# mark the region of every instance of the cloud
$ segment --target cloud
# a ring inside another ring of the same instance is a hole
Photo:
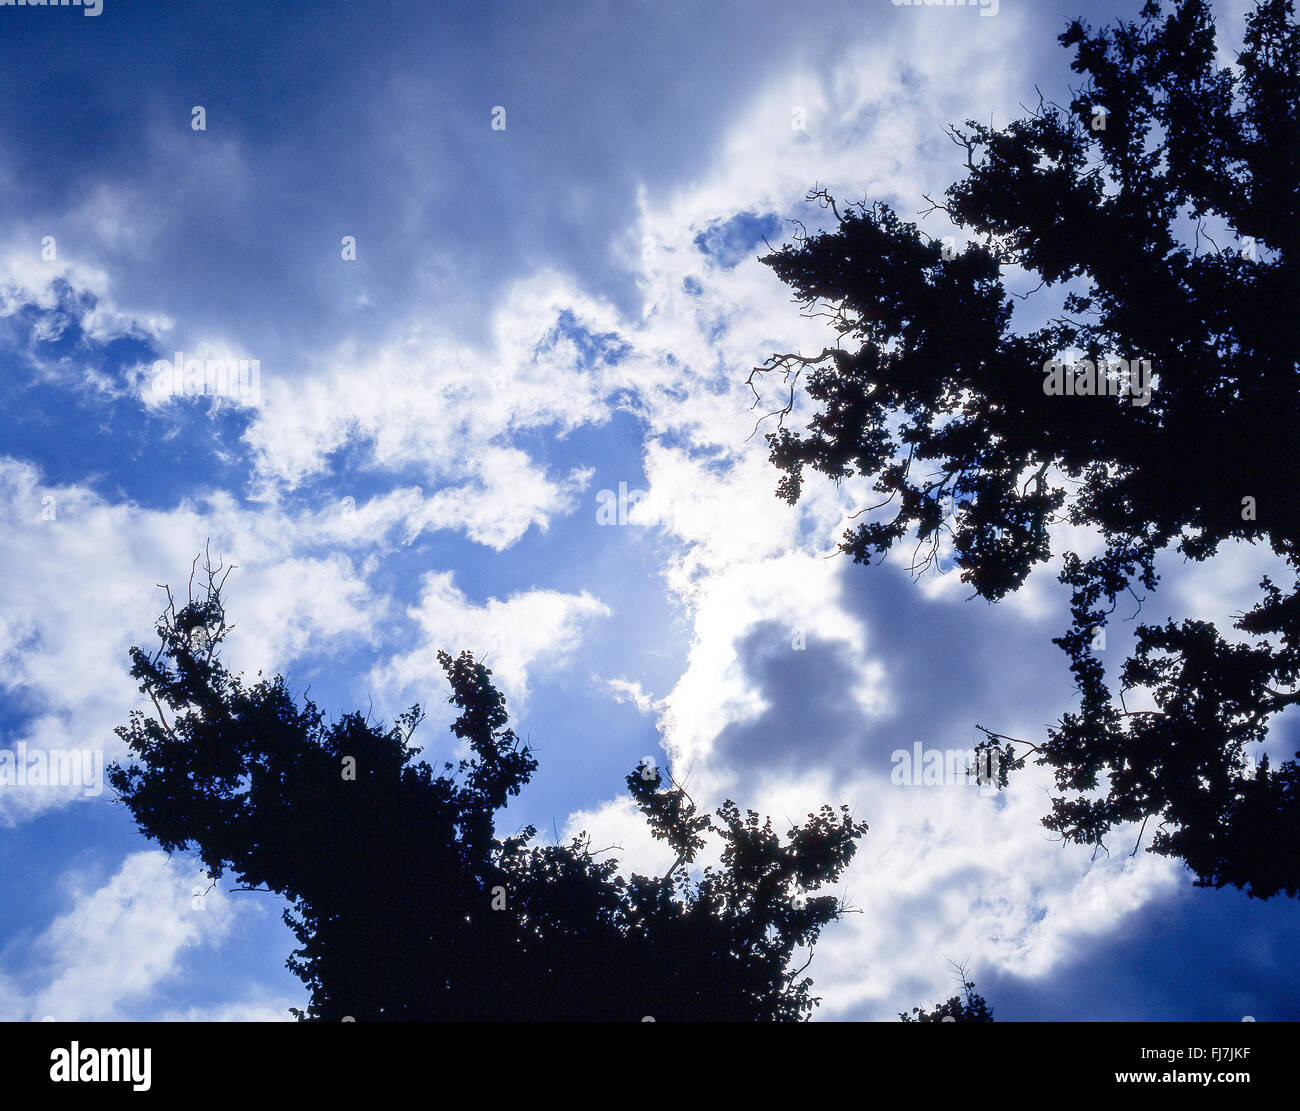
[[[627,702],[633,703],[641,713],[646,714],[650,713],[660,704],[644,691],[640,683],[623,679],[609,679],[604,681],[605,685],[612,693],[615,700],[620,703]]]
[[[206,890],[210,883],[202,873],[153,850],[128,854],[118,871],[103,886],[78,892],[73,908],[58,916],[32,944],[25,960],[26,975],[39,983],[23,1006],[27,1020],[49,1016],[58,1021],[102,1021],[126,1017],[123,1009],[135,1004],[179,972],[181,956],[189,949],[217,944],[229,934],[236,913],[218,888],[199,898],[195,890]]]
[[[436,488],[425,497],[418,490],[380,502],[386,516],[400,512],[408,540],[426,529],[460,529],[477,542],[501,551],[513,544],[533,525],[545,529],[552,517],[571,511],[592,472],[578,467],[558,478],[549,477],[546,466],[507,440],[524,431],[546,428],[559,437],[578,427],[607,421],[610,366],[609,308],[581,296],[557,276],[540,272],[515,285],[494,317],[492,342],[484,351],[465,347],[427,324],[408,323],[399,338],[374,350],[358,350],[349,345],[321,359],[307,374],[263,376],[263,405],[244,436],[256,464],[254,487],[260,497],[270,499],[332,469],[336,452],[358,451],[363,474],[417,475]]]
[[[592,851],[610,849],[608,855],[618,860],[620,872],[625,876],[636,874],[661,877],[674,862],[674,855],[664,842],[655,840],[649,830],[648,824],[630,797],[623,795],[594,807],[574,812],[565,823],[560,840],[566,842],[584,832],[588,834]]]
[[[579,643],[583,625],[592,618],[610,615],[609,608],[588,593],[566,594],[551,590],[530,590],[477,605],[454,585],[452,572],[431,572],[422,577],[419,601],[408,613],[419,627],[419,644],[410,652],[396,655],[374,671],[371,681],[377,686],[425,690],[444,681],[435,653],[442,649],[454,655],[470,649],[479,661],[488,663],[499,686],[516,708],[527,699],[529,673],[535,664],[556,668]]]
[[[49,314],[42,326],[47,337],[64,323],[63,314],[68,314],[89,338],[103,342],[126,335],[167,332],[174,324],[166,314],[120,308],[113,301],[110,277],[106,269],[67,255],[68,248],[66,240],[61,254],[57,237],[31,234],[26,247],[11,246],[0,254],[0,318],[11,316],[24,307],[33,307]],[[47,251],[53,251],[53,257],[42,257]]]
[[[240,565],[226,584],[226,600],[237,625],[221,652],[233,671],[270,670],[310,650],[371,636],[382,609],[347,558],[340,553],[300,554],[294,550],[293,525],[277,513],[248,514],[221,492],[165,512],[112,503],[82,486],[47,484],[36,467],[0,456],[0,562],[8,569],[0,584],[0,692],[11,700],[19,721],[9,723],[7,743],[25,740],[34,748],[101,749],[109,761],[121,755],[122,745],[112,732],[140,702],[135,682],[129,676],[128,648],[151,643],[153,619],[167,603],[157,583],[170,583],[183,602],[194,557],[210,546],[213,559]],[[0,821],[19,821],[67,800],[66,793],[35,787],[5,787],[0,796]]]
[[[136,64],[163,83],[144,106],[134,103],[133,81],[89,90],[53,79],[33,104],[0,125],[6,239],[17,245],[0,258],[0,317],[36,314],[19,354],[36,381],[66,389],[63,421],[76,399],[134,397],[147,403],[147,363],[120,376],[103,369],[110,341],[131,337],[168,359],[177,349],[262,362],[260,403],[240,415],[242,440],[221,442],[198,404],[146,405],[146,448],[187,438],[203,450],[171,486],[143,494],[139,474],[68,477],[65,469],[0,459],[0,661],[15,735],[39,745],[110,746],[136,695],[124,662],[161,605],[157,582],[176,582],[209,537],[214,551],[238,563],[229,598],[240,624],[224,651],[237,670],[270,670],[351,649],[379,659],[338,676],[334,695],[353,697],[355,681],[427,695],[442,688],[435,652],[471,648],[489,663],[515,709],[543,676],[571,665],[596,617],[614,616],[598,573],[581,590],[549,586],[567,572],[567,553],[526,545],[573,514],[599,462],[624,451],[641,460],[649,495],[632,511],[664,586],[690,630],[675,682],[625,668],[594,687],[656,716],[674,769],[703,806],[732,792],[744,805],[794,820],[825,801],[844,801],[872,825],[844,888],[861,909],[826,934],[813,969],[828,1016],[879,1017],[951,993],[944,958],[972,956],[996,986],[1028,1008],[1036,992],[1089,996],[1068,980],[1120,950],[1186,880],[1168,861],[1097,860],[1051,843],[1039,823],[1050,781],[1031,770],[994,800],[963,786],[892,786],[891,754],[916,742],[946,751],[969,748],[974,721],[1037,737],[1073,696],[1050,637],[1063,613],[1052,567],[996,609],[968,603],[955,575],[911,584],[896,562],[872,569],[827,557],[870,485],[813,481],[797,508],[772,495],[777,477],[755,423],[779,404],[785,383],[757,376],[758,406],[745,378],[774,351],[820,349],[831,337],[821,321],[800,317],[786,289],[753,255],[787,236],[794,218],[815,227],[827,214],[801,201],[819,183],[846,200],[879,196],[909,216],[961,172],[946,121],[1013,118],[1036,83],[1052,95],[1069,81],[1055,7],[1005,5],[996,20],[972,10],[902,11],[884,3],[870,20],[856,3],[794,25],[762,3],[682,12],[643,4],[616,28],[606,4],[580,8],[592,35],[572,37],[560,15],[519,4],[491,28],[477,12],[429,8],[430,24],[364,28],[384,62],[381,87],[372,67],[322,49],[356,25],[301,36],[311,50],[283,53],[272,74],[280,88],[309,77],[320,98],[267,113],[259,88],[227,84],[209,133],[190,132],[173,68],[146,50]],[[83,979],[88,1011],[144,1007],[184,952],[221,936],[220,919],[186,919],[184,873],[132,854],[41,938],[42,983],[0,981],[0,1007],[74,1005]],[[1258,551],[1170,570],[1160,597],[1198,613],[1225,613],[1251,599],[1264,560]],[[625,866],[660,875],[669,862],[627,798],[576,809],[564,829],[620,845]],[[165,1011],[170,1018],[268,1017],[283,1001],[246,1000]],[[23,820],[60,801],[55,795],[5,792],[0,820]],[[92,962],[137,937],[150,951],[134,955],[120,985]],[[633,417],[643,440],[613,445],[583,436]],[[259,29],[202,24],[203,38],[238,48]],[[505,48],[510,72],[484,72],[468,42]],[[63,361],[42,345],[80,330],[95,343]],[[95,469],[62,441],[44,445],[75,476]],[[223,491],[207,463],[232,458],[246,469]],[[493,135],[484,105],[510,104],[510,131]],[[185,67],[184,85],[199,84],[217,50]],[[356,263],[339,259],[339,236],[356,234]],[[40,238],[55,228],[58,258],[39,258]],[[941,213],[921,222],[937,238],[950,231]],[[67,133],[49,125],[64,113],[82,125]],[[450,544],[453,533],[479,546],[469,555]],[[1139,970],[1110,982],[1137,991]],[[534,724],[561,735],[561,715]]]
[[[250,999],[204,1007],[192,1007],[181,1010],[169,1009],[158,1015],[155,1021],[168,1022],[285,1022],[294,1021],[289,1008],[302,1006],[302,1000],[297,997],[266,998],[258,996]]]

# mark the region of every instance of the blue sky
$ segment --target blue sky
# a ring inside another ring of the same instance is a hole
[[[148,639],[164,582],[180,584],[203,544],[237,567],[227,587],[238,630],[224,648],[232,668],[281,673],[330,711],[426,705],[425,755],[454,757],[437,649],[486,655],[542,765],[504,822],[564,837],[585,828],[641,871],[668,866],[623,795],[623,775],[651,753],[708,805],[729,797],[781,820],[846,801],[871,827],[843,889],[858,909],[825,936],[812,967],[825,1019],[881,1019],[954,990],[948,960],[966,961],[1002,1019],[1297,1019],[1296,907],[1192,888],[1189,874],[1118,839],[1109,858],[1052,843],[1040,824],[1047,778],[1030,771],[1002,798],[964,786],[891,783],[895,752],[969,749],[977,722],[1016,736],[1038,735],[1072,703],[1065,658],[1049,642],[1068,620],[1053,564],[998,607],[971,600],[952,574],[913,581],[897,559],[867,570],[827,556],[867,487],[812,484],[797,509],[779,502],[744,378],[774,350],[819,349],[829,338],[755,256],[822,213],[802,200],[809,186],[887,201],[909,216],[960,173],[947,122],[1014,119],[1040,88],[1060,101],[1073,75],[1055,37],[1073,14],[1099,21],[1138,6],[1007,0],[993,7],[901,8],[886,1],[801,4],[571,0],[564,3],[103,3],[103,9],[0,7],[0,364],[0,745],[122,753],[112,731],[138,703],[125,651]],[[108,797],[43,786],[0,786],[0,1019],[283,1018],[305,995],[282,964],[293,942],[269,896],[216,890],[196,904],[197,866],[156,852]],[[1221,622],[1248,606],[1269,555],[1243,546],[1193,568],[1171,561],[1142,618],[1195,615]],[[153,363],[182,358],[257,361],[257,391],[241,397],[159,397]],[[633,503],[618,524],[601,523],[602,491]],[[1220,9],[1226,44],[1240,34],[1240,3]],[[1117,664],[1129,633],[1121,624],[1107,646]],[[1289,752],[1286,721],[1269,748]]]

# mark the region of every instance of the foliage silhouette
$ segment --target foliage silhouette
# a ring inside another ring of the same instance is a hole
[[[905,1022],[994,1022],[993,1012],[984,998],[975,991],[975,983],[965,979],[962,984],[963,994],[953,996],[928,1011],[919,1007],[914,1007],[910,1015],[904,1012],[899,1013],[900,1019]]]
[[[214,882],[229,872],[247,889],[274,891],[289,901],[284,916],[300,943],[286,964],[310,989],[300,1020],[801,1020],[818,1004],[805,971],[821,931],[848,910],[836,896],[811,894],[840,877],[868,826],[827,805],[782,839],[767,821],[726,801],[714,819],[698,812],[684,789],[647,767],[629,773],[626,783],[654,833],[678,855],[664,876],[622,878],[584,833],[567,845],[533,845],[534,827],[500,839],[494,818],[530,779],[538,761],[509,727],[505,703],[487,668],[468,653],[439,655],[458,714],[452,729],[473,755],[436,775],[411,742],[422,715],[415,705],[386,730],[353,712],[330,724],[309,698],[298,704],[281,676],[247,685],[223,667],[217,650],[230,631],[220,593],[229,570],[206,563],[206,583],[180,607],[172,597],[157,624],[159,647],[151,654],[132,647],[132,672],[157,713],[134,712],[119,732],[132,758],[109,769],[109,782],[145,834],[169,852],[195,849]],[[711,835],[721,839],[720,865],[687,871]]]
[[[915,534],[912,570],[925,570],[949,532],[962,579],[989,601],[1003,597],[1052,554],[1049,524],[1063,521],[1099,532],[1105,549],[1090,559],[1065,551],[1061,579],[1072,589],[1071,628],[1054,641],[1068,654],[1081,702],[1035,745],[984,728],[988,743],[1050,765],[1058,790],[1044,824],[1070,841],[1099,846],[1117,824],[1155,819],[1150,850],[1186,861],[1202,886],[1234,885],[1261,899],[1300,889],[1300,774],[1294,761],[1251,764],[1274,716],[1300,701],[1300,597],[1264,579],[1260,604],[1238,619],[1233,643],[1205,620],[1137,627],[1135,652],[1122,666],[1115,699],[1093,644],[1123,593],[1157,588],[1156,555],[1166,548],[1201,561],[1233,539],[1266,544],[1294,572],[1300,562],[1299,342],[1300,37],[1291,0],[1263,0],[1248,16],[1236,72],[1217,64],[1214,21],[1204,0],[1153,2],[1133,21],[1096,32],[1077,20],[1059,37],[1085,81],[1067,107],[1046,103],[1001,130],[973,121],[948,131],[965,153],[967,174],[930,205],[969,234],[963,251],[930,239],[883,204],[839,206],[824,189],[810,192],[836,219],[828,232],[800,235],[764,259],[807,310],[828,317],[840,340],[816,356],[776,354],[749,376],[758,405],[765,374],[779,373],[781,404],[767,438],[783,499],[798,500],[808,469],[839,480],[868,475],[882,498],[843,538],[840,550],[865,563]],[[1056,357],[1150,359],[1157,380],[1146,405],[1116,394],[1049,396],[1044,364]],[[1036,330],[1015,331],[1004,267],[1041,279],[1025,300],[1065,294],[1058,314]],[[1125,695],[1147,691],[1157,708],[1129,711]],[[797,405],[808,423],[803,434],[785,427]]]

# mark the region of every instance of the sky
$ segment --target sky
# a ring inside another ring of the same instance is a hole
[[[1119,832],[1106,854],[1055,842],[1041,824],[1051,778],[1030,767],[1000,795],[958,782],[896,783],[900,754],[969,751],[980,724],[1017,737],[1039,736],[1074,703],[1065,657],[1049,641],[1069,623],[1056,559],[1000,604],[971,600],[954,573],[910,576],[901,552],[870,568],[835,555],[835,542],[871,490],[812,480],[797,507],[780,501],[746,377],[775,351],[818,350],[831,338],[823,322],[805,317],[758,255],[827,219],[806,191],[887,202],[911,220],[962,171],[944,126],[968,119],[1007,124],[1043,93],[1063,102],[1075,77],[1056,37],[1074,15],[1103,23],[1140,5],[1052,0],[912,8],[881,0],[800,3],[623,0],[256,3],[102,1],[101,8],[0,6],[0,359],[0,749],[79,751],[90,761],[124,756],[114,731],[140,703],[126,653],[151,642],[166,583],[182,590],[199,551],[234,564],[225,602],[238,627],[222,649],[232,671],[278,673],[333,715],[368,706],[386,720],[416,701],[429,711],[418,735],[433,763],[459,756],[436,651],[469,649],[488,662],[541,766],[498,830],[535,825],[546,842],[586,830],[629,870],[662,872],[671,862],[631,805],[622,778],[649,754],[707,807],[731,798],[786,827],[823,803],[846,804],[871,827],[838,890],[854,908],[820,942],[811,968],[824,1020],[881,1020],[952,995],[962,963],[1003,1020],[1300,1019],[1300,942],[1294,903],[1196,888],[1183,866],[1134,848],[1137,830]],[[158,852],[104,788],[0,785],[0,1020],[285,1020],[307,993],[283,965],[294,943],[274,895],[208,887],[195,860]],[[1229,620],[1251,604],[1270,553],[1242,545],[1195,566],[1169,558],[1141,616]],[[221,396],[187,395],[157,362],[242,360]],[[1225,63],[1240,35],[1243,2],[1218,7]],[[1106,649],[1118,665],[1136,623],[1121,611]],[[1296,720],[1283,718],[1267,749],[1290,754]],[[1096,539],[1062,528],[1056,539],[1084,553]],[[920,223],[929,235],[955,234],[937,212]]]

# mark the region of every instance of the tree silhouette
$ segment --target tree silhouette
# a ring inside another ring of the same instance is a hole
[[[948,130],[965,155],[966,175],[926,212],[944,212],[969,240],[963,249],[930,239],[883,204],[839,206],[824,189],[811,192],[836,222],[763,258],[807,310],[828,318],[840,340],[817,355],[777,354],[749,375],[758,405],[769,373],[780,378],[775,430],[767,433],[781,498],[798,500],[808,469],[838,480],[867,475],[881,497],[844,536],[840,550],[865,563],[914,536],[913,572],[926,570],[949,534],[962,580],[989,601],[1002,598],[1052,554],[1049,524],[1063,521],[1100,533],[1105,549],[1091,558],[1064,551],[1061,580],[1071,588],[1071,627],[1059,638],[1080,691],[1080,704],[1035,744],[984,729],[988,743],[1050,765],[1058,790],[1044,824],[1070,841],[1099,846],[1118,823],[1155,820],[1151,850],[1186,861],[1202,886],[1233,885],[1263,899],[1300,885],[1300,774],[1295,763],[1252,759],[1274,716],[1300,700],[1300,598],[1263,580],[1261,602],[1237,620],[1232,643],[1205,620],[1140,627],[1114,696],[1094,645],[1123,593],[1157,588],[1156,555],[1167,548],[1202,561],[1233,539],[1266,544],[1294,571],[1300,561],[1298,333],[1300,40],[1291,0],[1264,0],[1249,14],[1236,70],[1216,64],[1215,26],[1204,0],[1144,4],[1139,19],[1096,32],[1077,20],[1060,36],[1084,82],[1067,107],[1046,102],[1001,130],[973,121]],[[1003,275],[1009,269],[1039,280],[1021,307],[1048,323],[1017,331]],[[1157,708],[1128,710],[1127,694],[1146,691]],[[808,421],[802,434],[785,426],[797,409]]]
[[[899,1011],[899,1018],[905,1022],[994,1022],[993,1011],[984,998],[976,992],[974,982],[968,978],[965,964],[952,963],[963,991],[928,1011],[920,1007],[913,1007],[911,1014]]]
[[[628,775],[627,784],[655,836],[666,841],[677,859],[663,877],[622,876],[584,832],[567,845],[534,845],[535,828],[499,839],[494,819],[538,767],[530,750],[509,727],[505,703],[487,668],[468,653],[438,655],[459,713],[452,728],[473,755],[436,775],[411,742],[422,713],[415,705],[385,729],[352,712],[329,724],[309,698],[298,704],[281,676],[247,685],[223,668],[218,649],[229,633],[221,591],[230,569],[208,563],[183,606],[169,593],[153,654],[132,647],[132,674],[155,708],[117,729],[133,759],[110,767],[108,780],[145,835],[169,852],[196,850],[214,883],[229,871],[241,887],[280,893],[290,904],[284,916],[300,944],[286,964],[310,988],[310,1003],[297,1018],[331,1020],[801,1020],[818,1004],[805,973],[820,932],[849,909],[835,896],[813,894],[840,877],[868,826],[826,805],[782,838],[755,814],[726,801],[715,818],[699,813],[685,790],[647,764]],[[721,839],[720,864],[689,870],[711,836]]]

